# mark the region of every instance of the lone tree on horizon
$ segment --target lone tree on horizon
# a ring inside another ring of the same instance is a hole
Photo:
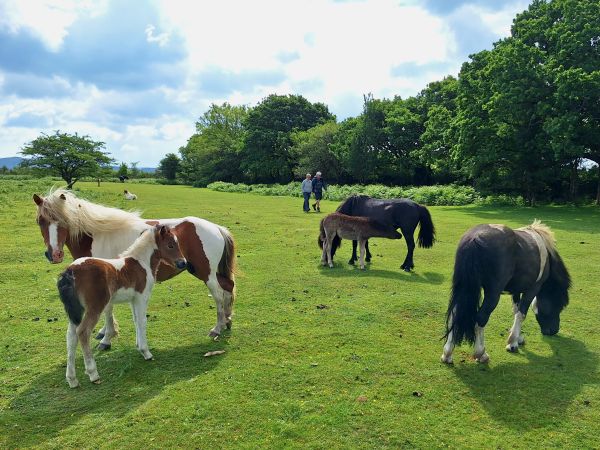
[[[74,184],[83,176],[94,176],[115,161],[106,152],[102,151],[105,147],[105,142],[94,141],[88,136],[81,136],[76,133],[73,135],[57,130],[54,135],[43,134],[22,148],[21,154],[27,157],[20,165],[37,169],[44,172],[59,176],[67,182],[67,189],[71,189]]]

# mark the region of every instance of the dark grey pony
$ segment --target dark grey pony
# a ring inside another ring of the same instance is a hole
[[[501,293],[505,291],[511,294],[513,301],[514,323],[510,332],[506,349],[516,353],[518,346],[524,344],[521,325],[531,304],[542,333],[547,336],[558,333],[560,326],[560,313],[569,301],[568,290],[571,285],[570,275],[556,249],[554,236],[548,227],[536,220],[532,225],[514,230],[502,225],[489,224],[476,226],[467,231],[460,240],[456,255],[451,296],[447,312],[446,331],[447,340],[441,358],[442,362],[451,363],[454,346],[465,340],[474,345],[474,356],[480,363],[489,361],[484,342],[484,329],[492,312],[497,306]],[[480,302],[481,287],[484,291],[484,302]]]
[[[413,256],[415,245],[414,234],[416,228],[419,223],[420,227],[418,237],[418,246],[424,248],[431,248],[435,240],[435,229],[429,212],[427,208],[409,199],[375,199],[365,195],[351,195],[335,211],[352,216],[363,216],[375,220],[383,225],[399,229],[404,236],[408,251],[401,268],[408,272],[414,268]],[[354,264],[357,259],[357,241],[353,241],[353,252],[348,264]],[[342,242],[337,235],[333,242],[331,251],[332,257]],[[367,241],[365,246],[367,262],[371,260],[371,254],[369,250]]]

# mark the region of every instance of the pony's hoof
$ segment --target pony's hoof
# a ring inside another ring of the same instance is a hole
[[[518,342],[519,346],[523,346],[525,345],[525,341],[524,337],[519,337]]]
[[[95,347],[99,350],[103,351],[107,351],[111,349],[111,344],[108,344],[100,343]]]
[[[333,264],[329,264],[329,267],[332,268],[334,267]]]
[[[506,349],[509,352],[514,353],[518,353],[518,345],[515,345],[507,344]]]
[[[209,337],[216,341],[219,337],[220,335],[221,334],[213,330],[211,330],[208,335],[208,337]]]
[[[355,263],[355,261],[351,259],[351,260],[348,261],[349,266],[350,265],[354,265]]]
[[[89,375],[90,382],[97,384],[100,384],[100,377],[96,369]]]
[[[146,354],[142,354],[144,358],[145,361],[150,361],[154,360],[153,355],[149,352]]]
[[[453,363],[453,359],[452,355],[446,356],[444,353],[441,357],[441,362],[447,364],[452,365]]]
[[[79,382],[77,378],[71,379],[67,378],[67,382],[68,382],[70,388],[76,388],[80,386]]]
[[[489,358],[490,359],[488,354],[484,352],[481,356],[475,358],[477,362],[482,364],[486,364],[489,362]]]
[[[411,268],[407,267],[402,267],[402,270],[408,273],[412,272],[411,271]]]
[[[361,266],[360,267],[361,270],[365,270],[365,266],[363,265]]]
[[[102,380],[98,378],[98,379],[92,381],[92,383],[98,385],[102,383]]]
[[[226,323],[226,326],[227,330],[231,330],[232,326],[232,322],[230,321]]]
[[[105,334],[103,333],[98,333],[95,337],[96,340],[100,340],[104,338]]]
[[[368,257],[364,260],[368,263],[371,262],[371,257]]]

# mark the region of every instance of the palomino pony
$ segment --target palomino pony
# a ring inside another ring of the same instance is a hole
[[[359,242],[360,248],[360,268],[364,270],[365,245],[368,238],[379,237],[394,239],[399,239],[403,236],[392,226],[388,226],[366,217],[356,217],[334,212],[321,220],[320,225],[320,233],[318,241],[319,245],[323,250],[322,255],[322,265],[328,263],[329,267],[333,267],[332,258],[332,246],[335,238],[342,239],[351,239]]]
[[[352,216],[364,216],[375,220],[383,225],[400,229],[405,239],[407,247],[407,254],[401,268],[407,272],[414,268],[413,255],[415,246],[414,235],[416,227],[420,224],[418,239],[419,247],[426,248],[432,247],[435,240],[435,229],[429,212],[427,208],[409,199],[375,199],[365,195],[351,195],[337,208],[337,212]],[[353,252],[348,264],[353,264],[356,260],[356,252],[357,242],[353,239]],[[340,243],[339,237],[332,243],[332,257]],[[371,256],[367,242],[365,246],[367,255],[366,260],[370,262]]]
[[[66,245],[74,259],[86,256],[105,258],[115,258],[133,244],[141,232],[156,225],[166,225],[177,238],[182,252],[187,261],[187,270],[207,285],[216,304],[217,314],[217,323],[210,331],[209,336],[217,338],[225,327],[231,329],[231,318],[235,294],[234,271],[236,259],[234,241],[232,236],[226,228],[196,217],[188,217],[176,219],[145,220],[137,213],[104,206],[81,199],[71,192],[63,189],[51,191],[45,198],[35,195],[32,197],[37,205],[37,218],[47,250],[45,254],[51,263],[61,263],[64,257],[63,246]],[[106,322],[96,338],[101,339],[99,346],[101,350],[110,348],[112,338],[116,333],[112,304],[108,303],[105,311]],[[156,280],[160,282],[178,275],[183,270],[160,263],[158,269]]]
[[[441,360],[446,363],[452,363],[452,354],[455,344],[459,344],[464,340],[475,344],[474,355],[479,362],[489,362],[489,357],[485,350],[484,329],[492,312],[496,308],[502,291],[512,293],[514,322],[508,338],[506,349],[511,352],[517,352],[518,346],[524,344],[521,326],[531,304],[543,335],[555,335],[560,329],[560,313],[569,301],[568,290],[571,284],[570,276],[556,249],[554,236],[550,229],[536,219],[532,225],[514,230],[502,225],[486,224],[477,226],[467,231],[460,240],[456,255],[451,296],[447,312],[447,339]],[[479,304],[481,287],[484,291],[483,303]]]
[[[186,268],[186,261],[180,250],[177,237],[165,226],[157,226],[144,231],[141,235],[118,259],[109,259],[86,257],[75,260],[59,277],[57,285],[60,297],[69,318],[67,337],[67,360],[66,379],[71,388],[79,386],[75,370],[75,361],[77,342],[81,344],[84,356],[85,368],[91,382],[99,383],[99,376],[89,342],[90,336],[102,313],[109,303],[130,302],[136,329],[136,346],[146,360],[153,359],[149,350],[146,335],[146,313],[148,303],[160,263],[179,269]]]

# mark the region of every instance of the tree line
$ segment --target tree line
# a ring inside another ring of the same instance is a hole
[[[331,183],[379,183],[391,185],[470,184],[483,193],[521,195],[531,203],[541,200],[571,200],[580,195],[600,199],[600,173],[596,165],[600,163],[600,7],[597,0],[534,0],[529,7],[514,20],[509,37],[495,43],[492,49],[473,54],[463,65],[457,78],[450,76],[430,84],[415,96],[406,98],[378,99],[369,94],[364,96],[363,112],[358,116],[338,121],[325,104],[310,102],[300,95],[270,95],[254,107],[213,104],[198,120],[195,132],[177,154],[169,153],[161,163],[163,173],[195,186],[204,186],[213,181],[256,183],[286,183],[309,172],[321,170]]]

